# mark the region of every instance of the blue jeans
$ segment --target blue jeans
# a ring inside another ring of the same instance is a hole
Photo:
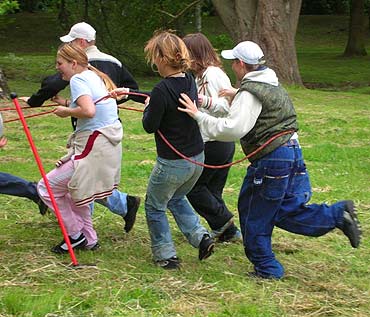
[[[154,261],[158,261],[168,259],[176,255],[176,251],[173,243],[168,220],[166,213],[167,208],[170,210],[179,228],[192,246],[199,247],[200,242],[204,234],[208,233],[206,229],[200,224],[199,216],[194,212],[185,196],[186,196],[198,179],[202,171],[202,167],[194,164],[182,159],[176,160],[168,160],[158,157],[149,179],[146,195],[145,207],[146,217],[151,239],[151,245]],[[199,162],[204,162],[204,154],[203,152],[191,158]]]
[[[28,198],[36,203],[38,203],[40,199],[38,195],[36,187],[36,183],[30,182],[19,177],[15,176],[11,174],[0,172],[0,194],[5,194],[15,196]]]
[[[99,199],[95,200],[95,202],[104,206],[108,208],[111,212],[121,216],[124,217],[127,213],[127,193],[124,193],[117,190],[114,190],[111,196],[110,196],[105,199]],[[93,211],[93,207],[89,207],[92,209]]]
[[[282,146],[260,159],[253,162],[248,168],[239,196],[238,207],[245,252],[249,260],[253,263],[255,271],[259,276],[271,278],[281,278],[284,274],[283,266],[276,260],[271,245],[271,237],[274,226],[278,227],[290,232],[307,236],[321,236],[332,230],[343,221],[344,203],[340,202],[329,206],[325,204],[307,204],[311,196],[311,187],[308,173],[302,156],[302,152],[297,141],[295,145]]]

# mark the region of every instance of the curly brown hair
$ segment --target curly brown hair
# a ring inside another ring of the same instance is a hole
[[[146,56],[147,62],[154,66],[156,58],[161,60],[161,61],[175,69],[185,72],[191,69],[191,62],[189,53],[187,48],[185,44],[182,39],[175,34],[170,30],[165,31],[156,31],[151,39],[147,43],[144,49]]]

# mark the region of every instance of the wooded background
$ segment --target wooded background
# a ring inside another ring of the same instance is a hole
[[[244,40],[252,40],[259,44],[265,53],[268,65],[276,71],[281,82],[288,84],[303,85],[298,66],[295,44],[295,36],[300,15],[307,14],[340,14],[349,16],[348,37],[347,45],[343,49],[343,55],[349,57],[367,55],[365,44],[369,33],[369,0],[205,0],[119,0],[94,1],[88,0],[81,1],[59,0],[3,0],[0,4],[0,14],[15,14],[20,11],[37,12],[48,10],[56,12],[61,28],[61,32],[67,33],[71,25],[77,22],[85,21],[93,25],[97,32],[97,40],[101,48],[120,59],[132,71],[136,73],[145,73],[147,69],[143,56],[142,48],[155,29],[175,29],[180,36],[185,34],[186,26],[190,24],[195,24],[198,31],[202,31],[202,17],[208,15],[218,15],[228,32],[229,37],[221,38],[221,48],[228,48]],[[5,97],[9,92],[0,66],[0,96]]]

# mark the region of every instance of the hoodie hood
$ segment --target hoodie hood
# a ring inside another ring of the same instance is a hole
[[[278,78],[276,75],[275,71],[267,67],[263,66],[256,71],[253,71],[248,73],[244,76],[243,80],[258,82],[269,84],[274,86],[278,86],[279,84]]]

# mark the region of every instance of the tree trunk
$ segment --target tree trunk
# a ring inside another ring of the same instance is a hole
[[[84,18],[83,16],[84,21],[89,21],[89,2],[90,1],[86,0],[84,2],[84,16],[83,14]]]
[[[368,32],[368,21],[367,17],[365,13],[365,0],[352,0],[351,3],[350,17],[349,30],[349,35],[346,47],[343,56],[363,56],[367,55],[365,47],[366,36]]]
[[[202,11],[201,13],[202,2],[200,2],[196,4],[195,9],[195,25],[197,33],[202,31]]]
[[[5,76],[3,73],[1,67],[0,70],[0,100],[7,99],[9,99],[9,93],[10,93]]]
[[[246,40],[250,40],[255,42],[260,45],[265,54],[267,64],[276,71],[280,81],[289,84],[303,85],[299,72],[296,53],[295,42],[295,38],[301,5],[301,0],[212,0],[214,6],[223,23],[230,34],[235,43]]]
[[[70,26],[69,25],[69,17],[70,13],[67,8],[65,0],[61,0],[59,6],[58,17],[58,21],[60,22],[62,29],[69,30]]]

